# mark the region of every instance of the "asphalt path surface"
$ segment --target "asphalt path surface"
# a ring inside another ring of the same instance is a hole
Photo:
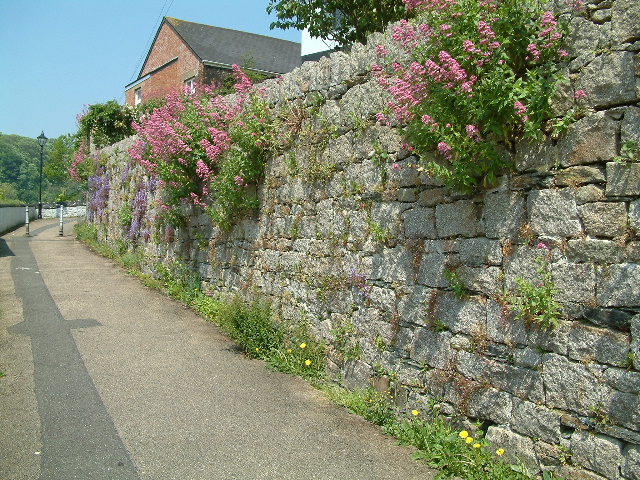
[[[261,361],[248,359],[210,323],[126,273],[112,261],[96,255],[72,237],[72,221],[65,224],[65,236],[58,236],[58,219],[32,222],[28,238],[23,228],[0,237],[0,370],[5,374],[0,379],[0,480],[156,480],[279,479],[391,480],[432,479],[434,472],[410,459],[410,449],[397,446],[375,426],[337,406],[299,378],[268,370]]]

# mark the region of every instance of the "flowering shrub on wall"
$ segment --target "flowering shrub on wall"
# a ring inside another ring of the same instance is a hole
[[[189,204],[204,207],[215,223],[223,229],[229,228],[235,216],[257,207],[257,200],[250,190],[263,176],[266,157],[274,146],[272,119],[262,89],[256,91],[249,78],[234,64],[233,69],[237,80],[235,97],[226,98],[216,94],[213,87],[202,86],[195,94],[187,90],[168,94],[166,103],[134,124],[138,139],[129,151],[131,158],[137,161],[153,176],[157,178],[162,191],[161,209],[166,213],[172,225],[180,224],[182,205]]]
[[[382,46],[377,47],[381,62],[372,66],[379,83],[393,95],[393,101],[389,103],[389,112],[395,119],[408,125],[408,138],[415,150],[425,158],[430,151],[436,154],[430,161],[424,161],[420,168],[443,179],[448,185],[459,191],[470,192],[481,182],[492,183],[497,173],[507,163],[495,144],[502,143],[508,146],[519,136],[539,137],[541,124],[550,115],[549,99],[559,78],[558,63],[567,53],[560,49],[564,30],[551,12],[542,12],[534,0],[404,0],[408,10],[418,11],[416,19],[410,22],[403,20],[394,29],[392,38],[413,60],[403,63],[385,61],[388,51]],[[381,112],[377,119],[386,123],[390,119]]]

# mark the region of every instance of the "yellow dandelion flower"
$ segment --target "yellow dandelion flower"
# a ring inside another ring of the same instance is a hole
[[[474,443],[476,444],[473,444],[473,448],[477,448],[476,449],[481,447],[482,446],[478,443]]]
[[[415,416],[419,415],[420,412],[419,411],[414,409],[414,410],[411,411],[411,413]]]
[[[307,344],[306,346],[306,343],[301,343],[299,347],[301,348],[299,349],[303,349],[306,348]]]
[[[504,454],[505,452],[505,450],[501,448],[500,448],[496,450],[496,455],[500,456]]]
[[[288,353],[292,353],[292,349],[288,349],[287,352]]]
[[[308,366],[312,363],[311,360],[306,360],[305,363],[306,366]]]
[[[255,348],[256,352],[259,352],[260,349],[257,347]]]
[[[465,430],[464,430],[459,433],[459,437],[465,439],[469,436],[468,432]]]
[[[465,440],[466,443],[469,444],[473,442],[473,438],[471,437],[466,437]]]

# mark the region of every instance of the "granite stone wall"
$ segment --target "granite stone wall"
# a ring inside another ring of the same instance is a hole
[[[297,135],[291,148],[269,162],[264,183],[256,191],[261,207],[253,216],[239,218],[231,233],[220,232],[201,211],[190,210],[189,226],[161,239],[152,235],[140,245],[152,269],[154,261],[185,263],[198,272],[206,289],[223,293],[258,294],[270,300],[277,317],[304,323],[329,345],[327,372],[348,387],[391,386],[397,403],[407,410],[435,402],[446,415],[459,416],[466,429],[479,420],[491,442],[521,456],[535,470],[552,468],[567,479],[640,479],[640,162],[620,163],[621,146],[631,140],[640,148],[640,3],[631,0],[587,1],[582,15],[573,17],[565,82],[553,102],[558,118],[574,105],[574,91],[585,90],[588,112],[564,132],[538,143],[518,142],[511,153],[515,168],[504,172],[497,184],[471,196],[458,195],[410,166],[419,160],[403,147],[402,126],[380,126],[373,117],[389,100],[369,73],[377,45],[390,43],[383,34],[372,36],[367,46],[355,45],[350,53],[337,52],[315,63],[307,63],[281,79],[266,82],[270,100]],[[507,300],[520,278],[537,286],[541,262],[550,269],[563,315],[557,326],[547,328],[517,315]],[[138,180],[121,183],[129,140],[110,148],[111,193],[103,215],[97,218],[107,242],[125,238],[117,220],[122,200]]]

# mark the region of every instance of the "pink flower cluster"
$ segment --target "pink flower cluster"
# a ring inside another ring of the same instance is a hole
[[[250,80],[237,65],[233,65],[233,70],[237,80],[235,102],[230,104],[222,97],[214,95],[212,87],[198,87],[196,94],[192,92],[173,92],[167,95],[165,104],[132,125],[139,137],[129,151],[131,158],[138,162],[153,176],[158,177],[160,185],[182,193],[182,200],[201,206],[205,206],[204,199],[209,193],[209,183],[216,179],[218,160],[228,152],[232,145],[230,132],[232,128],[243,128],[239,116],[244,113],[249,97],[253,92],[253,86]]]

